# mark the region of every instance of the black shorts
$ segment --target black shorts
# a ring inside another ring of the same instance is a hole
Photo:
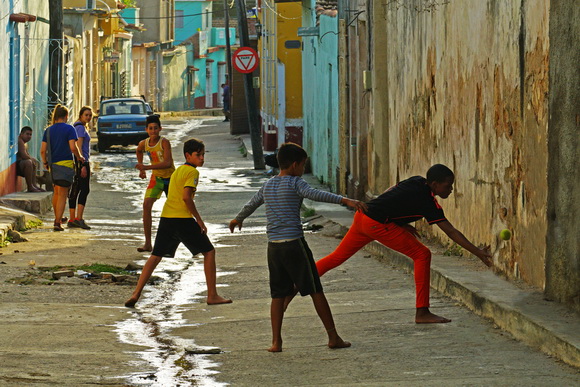
[[[194,218],[167,218],[161,217],[159,223],[152,254],[156,256],[173,258],[180,243],[183,243],[190,252],[194,255],[211,251],[214,247],[207,236],[201,232],[201,229]]]
[[[282,298],[294,294],[295,285],[302,296],[314,294],[323,291],[322,287],[312,252],[309,248],[304,238],[291,241],[279,243],[268,242],[268,265],[269,269],[271,298]]]
[[[26,160],[17,160],[16,163],[16,172],[18,176],[20,176],[25,177],[24,172],[21,166],[21,163]]]

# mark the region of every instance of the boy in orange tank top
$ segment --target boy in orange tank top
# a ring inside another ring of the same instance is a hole
[[[145,242],[143,246],[136,249],[140,252],[148,252],[152,251],[151,233],[152,223],[152,207],[156,200],[160,198],[163,192],[167,195],[171,175],[175,169],[172,157],[170,141],[165,138],[160,136],[161,124],[158,115],[147,116],[147,125],[146,130],[149,136],[147,139],[140,141],[136,151],[137,161],[135,168],[139,170],[139,178],[146,179],[146,170],[152,170],[151,177],[145,193],[143,204],[143,226],[145,238]],[[143,164],[144,153],[148,153],[151,163],[150,165]]]

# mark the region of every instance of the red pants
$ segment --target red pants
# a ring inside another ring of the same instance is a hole
[[[430,273],[431,251],[409,232],[403,228],[393,223],[380,223],[357,211],[354,217],[353,223],[346,235],[333,253],[316,262],[318,272],[320,276],[343,263],[363,247],[375,239],[384,245],[409,257],[414,260],[414,273],[416,289],[416,308],[429,307]]]

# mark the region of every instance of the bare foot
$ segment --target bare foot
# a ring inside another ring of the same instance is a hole
[[[126,301],[124,305],[129,308],[134,308],[138,300],[138,298],[132,297]]]
[[[36,187],[31,187],[27,189],[27,192],[43,192],[45,191],[41,189]]]
[[[282,352],[282,342],[278,343],[273,343],[271,347],[268,350],[268,352]]]
[[[208,297],[206,301],[208,305],[212,305],[223,304],[232,303],[232,300],[230,299],[226,299],[218,295],[217,296],[209,297]]]
[[[415,321],[417,324],[430,323],[448,323],[452,320],[434,314],[430,312],[428,308],[417,308],[416,313]]]
[[[336,349],[347,348],[351,346],[351,343],[343,340],[339,337],[340,338],[330,341],[329,340],[328,347],[331,349]]]
[[[139,252],[151,252],[152,250],[152,246],[148,245],[150,246],[145,245],[142,247],[138,247],[137,250]]]

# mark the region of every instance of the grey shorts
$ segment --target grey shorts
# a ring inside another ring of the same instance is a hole
[[[271,298],[282,298],[294,294],[294,287],[296,287],[302,296],[309,295],[320,292],[323,290],[314,259],[313,255],[304,238],[300,238],[292,241],[279,243],[268,242],[268,263],[270,278]]]

